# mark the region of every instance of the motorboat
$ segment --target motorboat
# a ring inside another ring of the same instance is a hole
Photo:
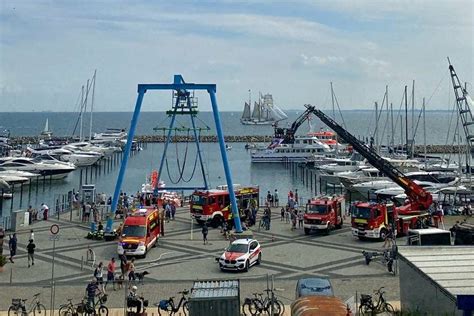
[[[72,164],[58,161],[52,157],[46,159],[46,157],[41,158],[39,157],[33,158],[21,157],[19,158],[12,158],[2,162],[0,165],[0,169],[1,168],[8,170],[15,170],[26,171],[39,174],[42,177],[46,177],[53,180],[61,179],[65,178],[68,174],[77,168]]]
[[[228,151],[232,150],[232,146],[226,144],[225,147],[226,150]]]
[[[260,147],[251,150],[251,163],[272,162],[285,162],[289,161],[296,162],[305,162],[306,160],[314,155],[334,154],[335,153],[334,149],[331,149],[329,145],[322,143],[316,136],[303,136],[295,136],[295,140],[293,144],[283,144],[281,139],[274,139],[271,144],[264,148]]]
[[[76,152],[71,149],[73,148],[67,149],[60,147],[45,147],[47,148],[37,149],[28,148],[28,151],[34,156],[49,155],[55,158],[64,162],[68,162],[73,164],[78,167],[90,166],[98,162],[103,156],[103,155],[99,153],[89,152],[77,150]]]
[[[65,149],[70,149],[83,151],[90,152],[95,152],[100,153],[107,157],[112,155],[115,152],[119,150],[118,147],[111,147],[99,146],[93,145],[87,142],[75,142],[77,143],[72,143],[64,146]]]
[[[354,171],[359,169],[364,166],[365,166],[365,162],[353,160],[349,158],[336,158],[338,159],[333,159],[333,162],[323,165],[321,165],[317,168],[324,172],[329,174],[333,174],[337,172]]]
[[[436,172],[431,172],[419,171],[405,174],[405,176],[413,181],[417,184],[422,187],[429,187],[435,189],[439,189],[445,187],[454,186],[460,182],[460,178],[454,173]],[[366,195],[370,193],[374,193],[382,189],[390,189],[392,191],[396,192],[397,185],[391,180],[377,180],[368,182],[356,183],[350,187],[363,195]],[[386,194],[390,191],[387,190],[381,192]],[[405,192],[402,189],[400,192],[401,193]]]
[[[10,170],[2,168],[0,168],[0,177],[9,177],[20,178],[19,181],[22,182],[26,182],[22,180],[25,179],[28,181],[35,181],[40,176],[38,173],[34,173],[25,171],[15,170]]]

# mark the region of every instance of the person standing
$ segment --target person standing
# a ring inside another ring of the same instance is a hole
[[[274,201],[274,207],[279,207],[279,196],[278,191],[279,190],[275,189],[273,197]]]
[[[94,271],[94,276],[96,279],[98,284],[101,288],[102,292],[104,288],[103,272],[104,268],[103,267],[103,262],[99,262],[99,264]]]
[[[295,189],[295,191],[294,198],[296,203],[299,203],[299,198],[298,189]]]
[[[166,201],[165,208],[165,216],[168,223],[170,222],[171,214],[171,207],[169,201]]]
[[[205,222],[203,225],[202,223],[202,229],[203,243],[205,246],[208,242],[207,238],[208,232],[208,228]]]
[[[300,210],[298,213],[298,228],[302,228],[303,226],[304,218],[304,214],[303,210]]]
[[[27,248],[28,260],[28,269],[30,266],[30,262],[31,260],[31,265],[34,265],[34,252],[36,247],[32,238],[31,240],[30,238],[29,243],[26,248]]]
[[[91,281],[87,286],[86,288],[87,304],[90,309],[94,309],[95,305],[95,297],[96,295],[99,291],[99,287],[98,287],[96,278],[94,277]]]
[[[16,254],[17,248],[17,240],[16,233],[12,234],[14,235],[10,235],[9,243],[10,257],[9,259],[11,263],[14,263],[13,259]]]
[[[176,204],[175,202],[171,202],[171,207],[170,205],[171,211],[171,219],[174,220],[175,220],[176,208]]]
[[[126,255],[125,254],[121,254],[119,255],[120,263],[121,274],[124,278],[127,272],[127,264],[128,264]]]
[[[128,264],[128,269],[129,287],[132,280],[135,281],[136,279],[135,270],[135,266],[134,261],[135,263],[135,258],[132,258],[130,262]]]
[[[115,283],[115,270],[116,268],[115,263],[115,259],[113,256],[107,266],[107,280],[105,284],[104,289],[105,290],[109,282],[111,282],[113,286],[113,290],[115,291],[116,290]]]
[[[30,231],[29,241],[30,240],[34,241],[35,237],[34,236],[34,232],[32,228]]]
[[[281,217],[281,221],[284,221],[285,217],[285,209],[283,206],[280,211]]]
[[[42,203],[41,206],[41,211],[43,215],[43,220],[47,220],[48,216],[49,207],[44,203]]]

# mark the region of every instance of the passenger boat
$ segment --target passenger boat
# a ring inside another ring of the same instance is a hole
[[[271,144],[266,147],[258,147],[252,150],[251,151],[251,163],[272,162],[285,162],[289,161],[296,162],[304,162],[315,155],[334,154],[335,150],[328,145],[320,141],[317,137],[305,135],[306,136],[295,136],[295,142],[292,144],[282,144],[281,139],[275,139]]]

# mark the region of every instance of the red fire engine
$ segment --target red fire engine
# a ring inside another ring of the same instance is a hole
[[[329,233],[331,229],[338,228],[336,229],[342,228],[343,222],[343,213],[345,209],[345,198],[342,196],[335,196],[331,197],[327,196],[321,196],[308,201],[304,216],[304,230],[305,234],[309,234],[313,230],[323,230],[327,233]]]
[[[369,148],[332,119],[319,110],[315,109],[314,106],[307,105],[307,109],[316,115],[327,125],[336,132],[339,136],[352,145],[354,149],[367,159],[368,162],[380,171],[405,190],[409,201],[402,206],[394,208],[393,204],[364,202],[356,203],[352,209],[352,229],[353,235],[362,238],[384,238],[389,225],[400,235],[406,233],[409,228],[421,228],[425,221],[429,219],[428,209],[432,203],[432,195],[407,177],[387,160],[382,158],[373,148]]]
[[[204,223],[210,223],[212,227],[218,227],[222,220],[228,220],[231,213],[230,208],[230,202],[229,193],[226,185],[217,186],[217,189],[195,191],[192,195],[190,203],[190,211],[191,217],[195,219],[199,224]],[[258,208],[259,204],[259,186],[253,186],[243,187],[239,185],[234,185],[234,190],[240,214],[242,218],[245,218],[244,210],[249,210],[251,206]]]

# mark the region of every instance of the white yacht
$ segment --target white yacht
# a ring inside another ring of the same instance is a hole
[[[11,158],[7,160],[3,160],[0,165],[0,169],[1,168],[8,170],[13,170],[26,171],[39,174],[40,175],[54,180],[61,179],[65,178],[69,173],[76,169],[74,165],[67,163],[61,162],[51,157],[50,159],[44,160],[38,157],[34,158],[18,157],[20,158]]]
[[[416,172],[407,173],[406,176],[422,187],[429,187],[435,189],[446,187],[453,186],[460,182],[460,178],[456,174],[452,173],[438,172],[431,172],[420,171]],[[358,183],[352,185],[352,189],[356,190],[363,195],[367,195],[369,193],[375,193],[376,191],[387,194],[390,192],[396,192],[398,187],[393,181],[389,180],[377,180],[373,181]],[[382,189],[388,189],[384,191],[379,191]],[[405,192],[402,189],[400,192],[401,193]]]
[[[74,152],[72,148],[68,149],[57,147],[46,147],[37,149],[30,148],[26,149],[34,156],[49,155],[55,158],[64,162],[69,162],[73,164],[78,167],[90,166],[96,163],[104,156],[99,153],[89,152],[76,150]]]
[[[72,143],[64,146],[65,149],[80,150],[80,151],[93,152],[99,153],[107,157],[111,155],[118,150],[118,147],[108,147],[96,145],[93,145],[87,142],[75,142],[77,143]]]
[[[324,165],[320,165],[318,168],[322,171],[329,174],[333,174],[339,172],[355,171],[360,169],[362,167],[366,166],[364,162],[351,159],[352,158],[336,158],[338,159],[333,159],[333,162]]]
[[[294,144],[281,144],[282,140],[276,139],[268,146],[264,148],[258,147],[252,150],[251,151],[251,162],[255,163],[266,162],[285,162],[290,161],[299,162],[303,162],[315,155],[334,154],[334,149],[331,149],[329,145],[323,143],[316,136],[295,136],[295,140]]]

